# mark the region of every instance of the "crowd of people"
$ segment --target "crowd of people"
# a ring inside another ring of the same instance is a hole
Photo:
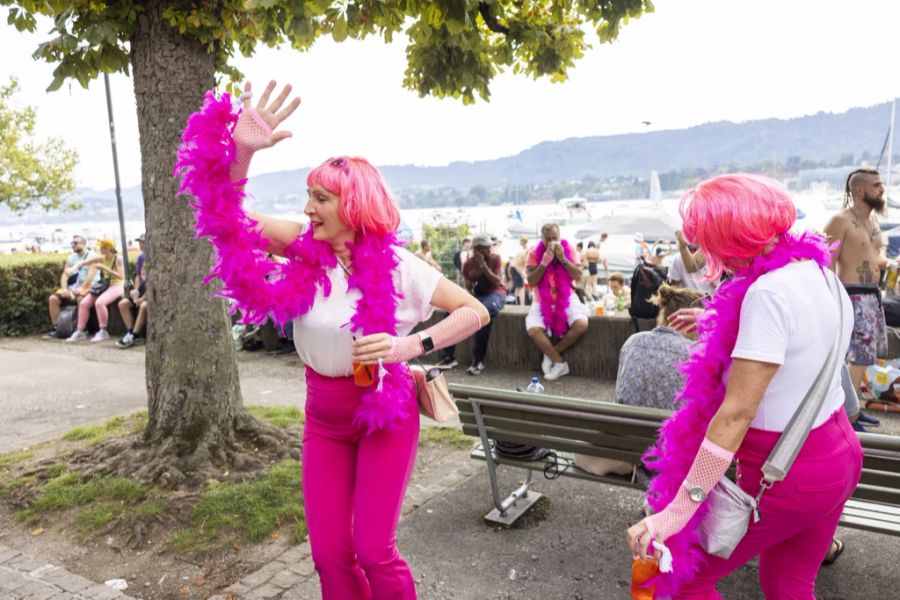
[[[589,329],[589,304],[601,296],[600,272],[620,307],[646,300],[634,281],[645,268],[660,277],[649,300],[656,308],[656,328],[632,335],[621,348],[615,402],[675,411],[645,459],[650,514],[626,531],[627,550],[635,559],[671,553],[681,567],[656,579],[657,593],[680,598],[718,598],[715,585],[723,577],[757,555],[762,592],[769,598],[813,598],[816,572],[844,549],[834,536],[843,506],[860,480],[862,452],[853,428],[878,424],[852,405],[862,391],[862,374],[884,349],[885,329],[878,272],[887,266],[882,235],[873,215],[884,209],[884,187],[876,170],[856,170],[847,179],[845,209],[831,220],[823,234],[792,232],[797,210],[778,182],[754,175],[724,175],[702,183],[684,195],[680,207],[683,225],[672,247],[651,246],[635,234],[635,272],[609,273],[600,242],[579,248],[562,238],[557,224],[546,223],[534,248],[522,239],[519,252],[504,265],[491,236],[480,234],[463,243],[455,266],[462,286],[448,279],[426,239],[413,254],[400,246],[394,234],[400,222],[398,207],[377,169],[361,157],[330,157],[308,174],[307,225],[243,211],[243,187],[252,157],[289,136],[280,126],[299,106],[288,85],[274,99],[275,81],[269,84],[254,107],[248,82],[234,126],[219,117],[228,98],[210,98],[188,124],[176,166],[186,189],[194,195],[197,226],[217,249],[224,295],[252,320],[292,325],[296,349],[306,368],[306,422],[303,434],[303,497],[312,555],[324,598],[416,598],[415,581],[397,546],[396,529],[418,446],[419,420],[414,389],[406,363],[442,349],[441,365],[454,366],[456,344],[474,336],[471,376],[484,372],[493,321],[509,302],[529,306],[524,329],[541,354],[544,377],[552,382],[570,373],[566,356]],[[126,288],[122,261],[112,240],[100,240],[95,253],[76,235],[57,290],[48,299],[53,336],[59,336],[59,314],[68,303],[77,305],[77,322],[69,342],[85,341],[89,311],[94,307],[100,329],[90,341],[107,340],[108,306],[116,302],[128,329],[118,345],[129,347],[146,322],[147,265],[142,253],[134,284]],[[740,490],[759,500],[759,515],[726,559],[698,547],[694,531],[707,512],[701,508],[736,460]],[[808,428],[782,481],[763,472],[765,458],[801,411],[809,413]],[[846,361],[853,388],[848,395],[836,363]],[[447,317],[413,334],[439,308]],[[804,402],[812,383],[821,381],[824,394]]]
[[[125,334],[115,344],[123,349],[132,347],[135,343],[135,336],[141,334],[147,320],[147,286],[148,266],[144,250],[145,239],[143,234],[136,239],[140,248],[133,280],[126,282],[124,264],[113,239],[99,239],[94,249],[87,248],[87,239],[82,235],[74,235],[71,244],[72,252],[67,258],[59,279],[59,287],[48,297],[48,308],[51,325],[44,337],[51,338],[64,337],[66,342],[72,343],[86,341],[89,337],[87,330],[92,308],[96,314],[98,329],[90,339],[93,344],[111,339],[108,330],[109,306],[115,303],[126,328]],[[67,320],[70,332],[60,322],[61,316],[68,306],[73,309]]]

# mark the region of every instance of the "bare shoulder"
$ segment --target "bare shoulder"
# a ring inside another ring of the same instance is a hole
[[[846,230],[852,223],[852,218],[848,210],[842,210],[831,217],[825,227],[825,233],[833,239],[838,239],[842,237]]]

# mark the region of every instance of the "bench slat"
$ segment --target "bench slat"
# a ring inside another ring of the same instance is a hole
[[[865,510],[871,512],[882,513],[894,516],[898,523],[900,523],[900,507],[892,506],[884,504],[871,502],[864,502],[857,500],[851,499],[845,504],[845,509],[850,508],[858,510]]]
[[[877,533],[885,533],[896,536],[900,536],[900,524],[892,524],[877,520],[845,514],[840,518],[840,525],[847,527],[869,531]]]
[[[900,473],[896,472],[890,472],[872,469],[864,466],[859,484],[896,489],[900,489]]]
[[[854,492],[852,498],[859,500],[888,504],[896,506],[900,506],[900,490],[859,484]]]
[[[544,437],[554,437],[575,440],[597,446],[616,448],[643,453],[656,437],[634,437],[621,434],[617,435],[610,435],[604,430],[565,426],[493,416],[484,418],[485,426],[494,432],[505,431]]]
[[[566,417],[554,415],[537,414],[523,410],[518,410],[514,408],[502,408],[482,406],[482,415],[485,420],[497,418],[526,422],[537,425],[541,425],[580,428],[581,429],[592,428],[617,435],[624,435],[645,438],[649,440],[655,440],[658,434],[658,428],[655,423],[650,422],[642,424],[637,422],[632,424],[602,420],[612,418],[605,415],[597,415],[598,420],[589,421],[582,418]],[[470,410],[459,412],[459,420],[464,423],[476,423],[474,413]]]

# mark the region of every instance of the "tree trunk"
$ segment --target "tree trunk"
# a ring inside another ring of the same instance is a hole
[[[209,242],[193,238],[193,215],[186,198],[176,197],[177,183],[171,174],[185,119],[201,105],[204,92],[214,87],[215,58],[201,43],[180,34],[161,18],[166,1],[147,2],[139,17],[130,48],[140,136],[148,263],[151,274],[147,293],[149,305],[146,366],[149,418],[143,437],[136,442],[96,450],[94,473],[127,474],[168,487],[192,487],[226,471],[247,473],[265,465],[256,453],[260,447],[276,449],[268,458],[294,455],[285,435],[255,421],[243,407],[228,317],[222,300],[211,297],[211,290],[202,283],[212,261]]]

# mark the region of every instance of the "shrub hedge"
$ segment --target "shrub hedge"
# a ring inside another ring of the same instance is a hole
[[[15,254],[13,255],[0,255],[0,336],[19,336],[39,333],[46,330],[49,326],[47,299],[51,292],[59,287],[59,281],[65,261],[66,254]],[[132,261],[130,273],[134,272],[134,265]]]
[[[49,325],[47,299],[50,293],[59,286],[59,280],[65,261],[64,254],[21,255],[0,256],[0,336],[15,336],[31,334],[46,330]]]

